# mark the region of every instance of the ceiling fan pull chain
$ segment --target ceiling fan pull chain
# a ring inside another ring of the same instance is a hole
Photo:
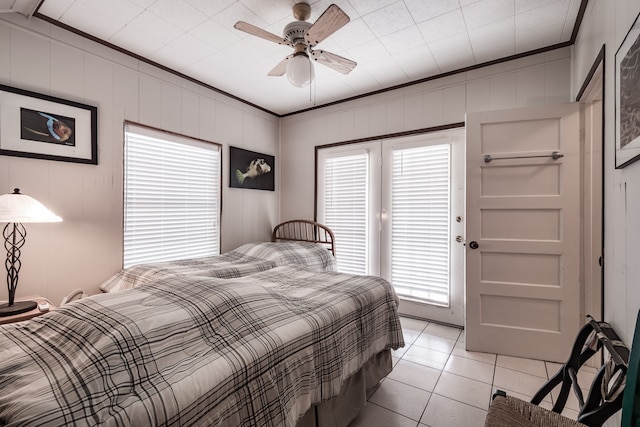
[[[309,86],[309,99],[313,104],[315,107],[315,96],[313,96],[315,92],[316,83],[314,78]]]

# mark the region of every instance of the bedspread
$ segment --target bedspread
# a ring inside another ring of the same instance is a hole
[[[235,278],[270,269],[277,266],[288,265],[299,265],[322,271],[336,271],[336,260],[325,247],[314,243],[304,242],[261,242],[245,244],[232,251],[216,256],[148,264],[135,265],[121,271],[100,285],[100,289],[105,292],[113,292],[129,289],[175,274],[225,278]]]
[[[127,291],[97,295],[76,301],[31,321],[4,325],[0,329],[0,423],[11,425],[122,425],[292,426],[311,406],[336,395],[345,379],[373,355],[387,348],[395,349],[404,345],[397,310],[397,298],[389,283],[376,277],[314,271],[292,266],[284,266],[236,279],[224,279],[173,275]]]

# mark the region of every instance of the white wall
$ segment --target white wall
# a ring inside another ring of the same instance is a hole
[[[281,210],[282,220],[297,218],[313,219],[314,193],[314,146],[325,144],[431,127],[465,121],[465,112],[505,109],[538,105],[570,102],[571,48],[561,48],[553,51],[503,63],[339,104],[282,118],[281,154],[282,162],[281,191]]]
[[[630,345],[632,341],[636,317],[640,308],[640,219],[640,161],[619,170],[615,170],[614,91],[614,61],[616,52],[640,11],[640,0],[590,0],[575,46],[575,57],[572,82],[572,93],[577,93],[588,72],[603,44],[605,45],[605,110],[604,125],[605,185],[604,189],[605,199],[605,320],[611,324],[625,342]]]
[[[98,166],[14,157],[0,156],[0,193],[8,193],[15,187],[39,200],[65,220],[60,224],[27,224],[27,241],[23,249],[18,296],[39,294],[58,304],[63,296],[75,288],[83,288],[91,293],[98,292],[98,285],[122,267],[123,121],[127,120],[223,144],[223,198],[221,251],[228,251],[247,241],[269,240],[272,227],[279,220],[278,192],[228,188],[228,145],[274,155],[278,154],[279,143],[279,122],[278,118],[37,19],[28,20],[19,14],[0,17],[0,84],[98,106]],[[0,286],[0,299],[6,299],[6,292]],[[276,167],[276,189],[280,175]]]

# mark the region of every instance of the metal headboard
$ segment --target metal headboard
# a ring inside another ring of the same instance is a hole
[[[318,243],[325,245],[335,257],[335,240],[333,232],[327,227],[317,222],[306,220],[291,220],[279,224],[275,226],[272,235],[272,241],[300,241]]]

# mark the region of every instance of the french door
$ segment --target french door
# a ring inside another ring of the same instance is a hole
[[[456,242],[456,236],[462,236],[464,229],[464,130],[458,129],[413,136],[318,149],[318,220],[328,225],[335,232],[338,269],[345,272],[378,275],[390,281],[401,299],[400,312],[407,315],[458,325],[464,323],[464,250],[461,242]]]

